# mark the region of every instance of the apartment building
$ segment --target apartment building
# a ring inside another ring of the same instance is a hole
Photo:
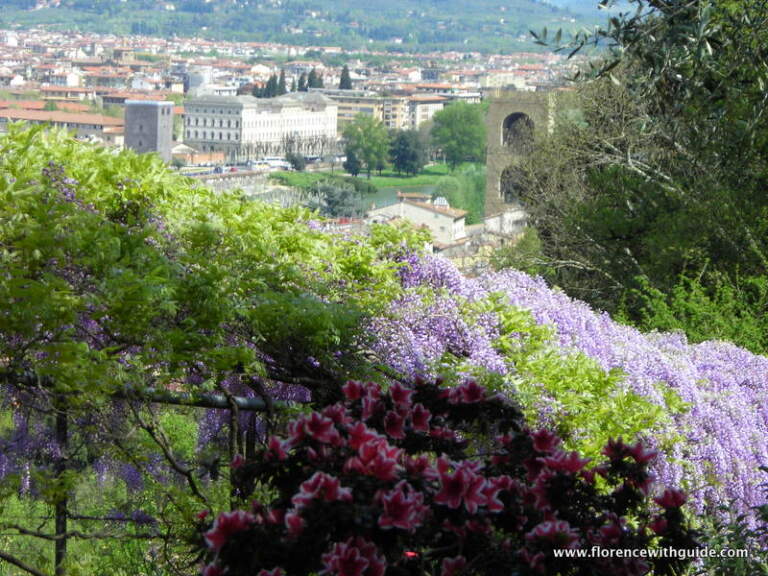
[[[389,129],[416,129],[424,122],[432,118],[435,112],[441,110],[448,98],[436,94],[394,95],[383,96],[373,91],[359,90],[313,89],[311,93],[320,93],[332,99],[338,106],[338,128],[341,133],[345,126],[353,121],[357,115],[364,114],[382,122]]]
[[[223,151],[229,160],[256,159],[267,156],[284,155],[289,149],[308,155],[315,155],[334,144],[337,139],[337,120],[338,108],[335,102],[321,94],[300,92],[269,99],[258,99],[252,96],[204,96],[185,102],[184,134],[185,142],[196,149],[205,152]]]
[[[105,116],[98,114],[81,114],[56,111],[30,110],[10,108],[0,110],[0,133],[7,131],[7,125],[11,122],[25,122],[31,124],[44,124],[69,130],[74,132],[77,139],[84,140],[122,148],[124,140],[124,123],[122,119]]]

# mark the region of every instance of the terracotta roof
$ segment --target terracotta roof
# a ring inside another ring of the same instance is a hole
[[[89,93],[93,92],[95,88],[75,87],[44,86],[39,89],[44,92],[59,92],[66,91],[64,92],[83,93]]]
[[[451,217],[455,220],[464,217],[468,213],[467,211],[451,208],[436,206],[432,204],[428,203],[405,200],[407,203],[425,209],[447,216]]]
[[[60,102],[52,101],[55,103],[58,110],[70,112],[79,112],[84,113],[89,111],[90,107],[84,104],[73,102],[65,102],[67,101]]]
[[[419,199],[430,198],[430,194],[414,192],[406,193],[399,191],[397,193],[397,198],[410,199]]]
[[[100,114],[78,114],[66,112],[38,110],[25,110],[8,109],[4,110],[0,110],[0,117],[7,118],[11,120],[25,120],[37,122],[45,122],[75,124],[86,124],[108,126],[123,126],[124,122],[122,119],[99,115]]]
[[[87,105],[71,102],[51,100],[46,101],[40,100],[0,100],[0,109],[4,109],[13,108],[27,110],[44,110],[47,103],[52,102],[58,110],[73,112],[86,112],[90,109]]]
[[[443,89],[447,90],[452,88],[452,85],[447,83],[420,83],[416,85],[419,88]]]
[[[4,109],[13,108],[31,110],[41,110],[45,107],[45,102],[41,101],[31,100],[0,100],[0,109]]]

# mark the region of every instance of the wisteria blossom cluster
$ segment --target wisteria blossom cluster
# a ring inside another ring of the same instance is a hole
[[[450,388],[418,378],[412,386],[395,382],[386,392],[378,384],[349,381],[343,388],[344,400],[290,421],[285,437],[271,436],[254,460],[234,459],[233,479],[244,508],[219,514],[214,520],[207,511],[199,514],[199,546],[207,553],[203,575],[299,576],[314,573],[339,576],[437,576],[519,574],[575,574],[612,575],[671,574],[682,566],[677,561],[616,558],[590,560],[588,564],[555,556],[554,549],[603,548],[696,547],[682,517],[683,492],[654,489],[648,467],[657,454],[639,444],[609,443],[604,450],[605,462],[594,465],[574,452],[565,451],[558,436],[547,430],[532,431],[525,427],[518,407],[470,380]],[[603,489],[596,487],[601,476]]]
[[[528,310],[538,323],[553,326],[556,336],[555,345],[565,352],[572,349],[595,359],[606,370],[618,368],[626,374],[623,386],[658,405],[665,406],[659,382],[676,392],[688,408],[674,417],[675,431],[684,439],[667,450],[652,468],[663,481],[686,486],[692,493],[692,501],[697,513],[711,513],[724,505],[740,513],[750,514],[751,508],[765,503],[765,495],[760,487],[766,480],[759,467],[768,465],[768,360],[725,342],[707,342],[693,346],[680,334],[647,334],[613,321],[607,314],[595,312],[589,306],[547,286],[543,280],[512,269],[467,279],[448,261],[439,257],[410,255],[401,275],[407,296],[393,304],[389,315],[373,322],[372,330],[376,337],[375,349],[381,359],[406,374],[434,369],[444,355],[455,350],[457,337],[462,340],[467,361],[499,374],[514,371],[514,366],[497,354],[493,344],[499,328],[491,319],[468,326],[460,303],[479,301],[501,292],[509,305]],[[440,293],[440,305],[420,308],[412,302],[430,291]]]

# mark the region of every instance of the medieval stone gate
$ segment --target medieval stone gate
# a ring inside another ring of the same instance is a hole
[[[557,92],[525,92],[509,90],[496,90],[489,96],[489,107],[486,119],[487,127],[487,176],[485,214],[490,217],[521,208],[519,201],[519,166],[522,159],[531,152],[535,139],[546,136],[554,130],[556,99]]]

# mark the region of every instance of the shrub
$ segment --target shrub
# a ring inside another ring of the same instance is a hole
[[[350,381],[343,387],[344,401],[296,418],[289,424],[287,438],[272,436],[256,458],[245,463],[239,456],[232,462],[235,493],[244,507],[220,514],[212,522],[206,513],[200,514],[198,546],[203,549],[208,562],[204,575],[303,575],[317,573],[351,576],[465,575],[532,574],[646,574],[674,574],[684,563],[667,559],[596,559],[586,563],[553,555],[555,549],[646,548],[656,545],[684,548],[696,545],[681,513],[686,497],[679,491],[667,490],[652,503],[648,465],[656,453],[614,440],[604,448],[605,462],[595,466],[575,452],[564,452],[556,435],[546,430],[527,430],[518,407],[469,380],[451,388],[417,379],[413,386],[396,383],[385,393],[378,384]],[[250,501],[257,484],[265,502]]]

